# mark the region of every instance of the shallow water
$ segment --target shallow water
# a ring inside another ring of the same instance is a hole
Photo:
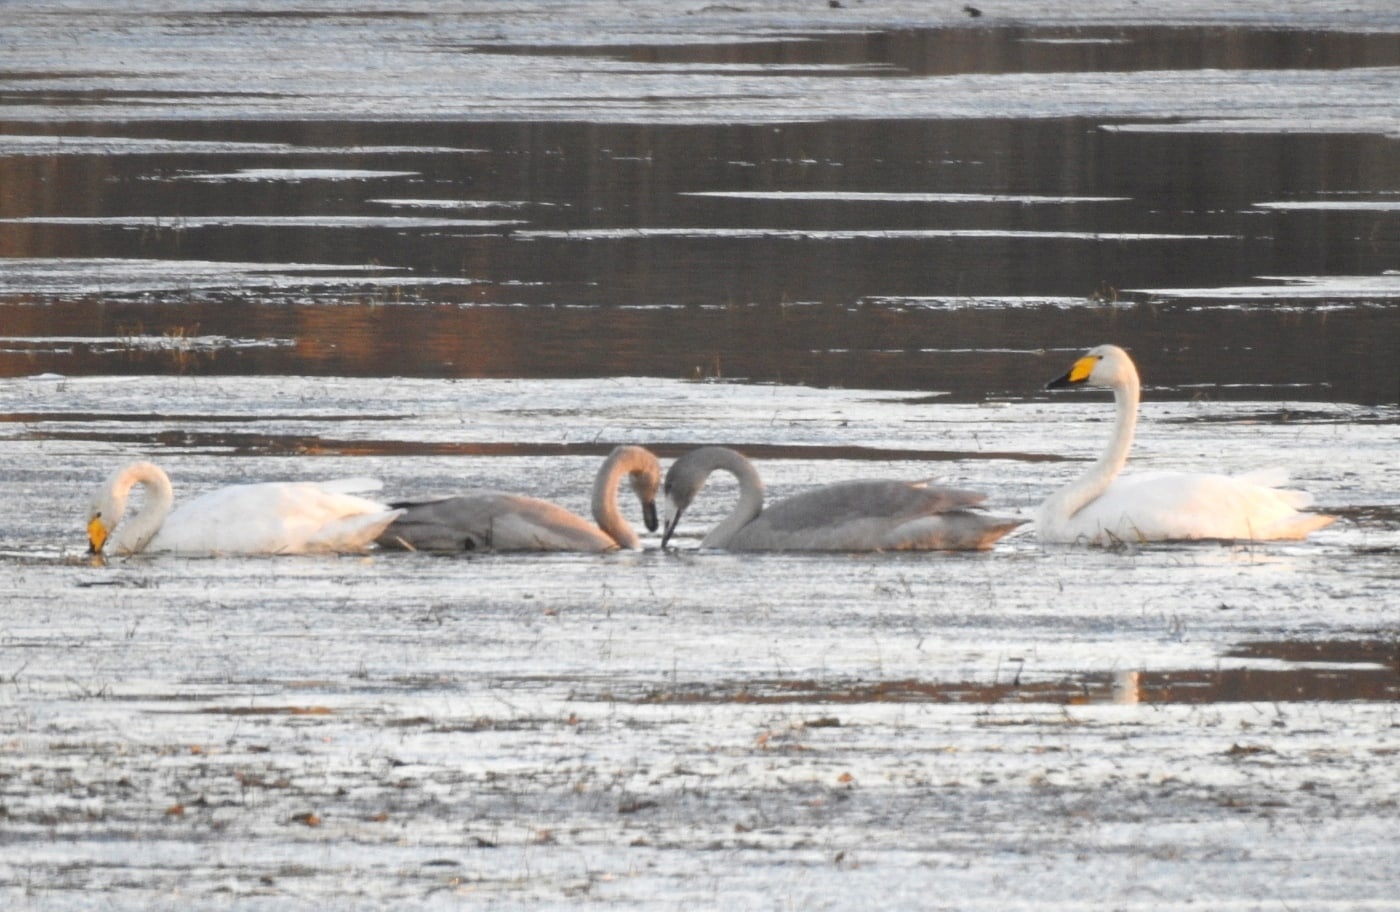
[[[1159,394],[1394,403],[1400,396],[1396,307],[1400,286],[1400,161],[1395,154],[1400,43],[1391,14],[1356,9],[1324,31],[1302,21],[1065,24],[1061,8],[1042,8],[1043,23],[963,18],[918,25],[900,17],[869,25],[852,10],[846,26],[707,8],[682,15],[638,8],[650,39],[619,31],[609,15],[560,28],[529,4],[473,16],[461,9],[285,14],[255,7],[202,16],[154,2],[145,16],[17,5],[0,74],[0,297],[5,305],[0,375],[186,372],[444,377],[709,376],[809,384],[939,391],[963,401],[1026,396],[1040,385],[1038,354],[1110,339],[1133,349]],[[283,51],[249,67],[245,49],[269,44]]]
[[[588,899],[612,905],[764,904],[771,891],[818,908],[879,888],[897,905],[917,905],[920,885],[956,882],[973,904],[1032,908],[1044,894],[1110,907],[1143,893],[1181,903],[1209,896],[1272,905],[1391,900],[1399,685],[1394,618],[1400,533],[1395,411],[1342,404],[1154,402],[1145,405],[1138,464],[1244,468],[1286,453],[1300,483],[1345,518],[1305,543],[1046,550],[1020,532],[989,554],[736,556],[695,551],[699,535],[728,508],[734,487],[716,478],[685,517],[676,551],[602,556],[386,554],[343,558],[186,560],[150,557],[91,562],[77,522],[89,484],[132,451],[150,454],[174,470],[181,495],[240,479],[377,475],[390,496],[450,492],[468,484],[525,489],[584,511],[591,472],[613,442],[644,440],[669,457],[700,441],[726,440],[754,453],[774,496],[849,476],[929,476],[989,492],[992,513],[1026,517],[1048,490],[1080,469],[1065,442],[1098,440],[1107,406],[1100,396],[983,405],[948,403],[899,392],[625,378],[561,381],[163,376],[7,380],[0,389],[21,408],[0,425],[11,468],[6,495],[22,522],[5,532],[0,704],[8,736],[0,755],[6,889],[20,902],[68,907],[94,891],[135,906],[179,894],[250,905],[327,901],[377,906],[481,896],[513,908]]]
[[[1397,908],[1400,548],[1400,156],[1400,18],[1388,3],[1018,4],[1016,20],[912,3],[673,5],[247,3],[201,10],[149,0],[135,6],[6,3],[0,53],[0,490],[10,518],[0,525],[0,894],[10,908],[538,906],[797,907],[1022,908]],[[170,469],[180,497],[241,480],[376,476],[390,499],[486,486],[527,491],[583,512],[596,464],[615,443],[645,443],[667,460],[700,443],[729,443],[755,458],[773,497],[848,477],[926,477],[987,492],[989,512],[1022,519],[1098,452],[1110,417],[1105,395],[1044,393],[1080,350],[1103,340],[1130,347],[1148,385],[1134,467],[1240,471],[1281,463],[1338,523],[1302,543],[1044,549],[1025,528],[988,554],[734,556],[695,549],[735,492],[717,477],[685,516],[674,551],[605,555],[379,554],[314,559],[91,559],[80,526],[88,491],[122,459],[149,456]]]

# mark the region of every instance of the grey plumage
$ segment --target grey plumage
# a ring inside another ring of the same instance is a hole
[[[592,505],[597,526],[561,506],[537,498],[491,490],[477,490],[450,497],[397,504],[404,512],[377,540],[382,548],[437,551],[487,550],[574,551],[599,551],[641,547],[639,538],[617,509],[616,486],[626,474],[642,506],[646,526],[653,531],[657,526],[654,498],[660,482],[660,467],[654,455],[642,447],[624,446],[615,448],[600,468],[594,483]]]
[[[983,494],[917,482],[878,480],[841,482],[806,491],[765,507],[762,482],[752,464],[737,451],[712,445],[686,453],[669,468],[664,485],[667,514],[662,546],[668,542],[680,517],[715,469],[732,473],[740,483],[739,501],[733,512],[706,535],[701,547],[749,550],[864,551],[885,550],[980,550],[988,548],[1022,522],[995,518],[974,510],[985,499]]]

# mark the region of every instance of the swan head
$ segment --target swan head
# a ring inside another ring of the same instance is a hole
[[[668,475],[665,493],[664,523],[660,547],[665,548],[674,532],[682,514],[693,500],[697,489],[693,486],[681,485],[672,486],[672,478]],[[652,520],[655,521],[655,507],[653,503],[652,508]],[[648,526],[654,530],[655,526]]]
[[[93,514],[87,524],[90,554],[100,554],[110,534],[111,529],[104,522],[101,514]]]
[[[707,478],[707,472],[697,472],[690,469],[692,458],[689,453],[672,464],[665,477],[663,488],[665,502],[663,532],[660,547],[665,548],[676,527],[683,512],[691,504]]]
[[[705,538],[708,543],[722,528],[731,532],[756,516],[762,508],[763,485],[755,470],[743,455],[727,447],[710,445],[692,450],[674,461],[666,474],[663,487],[666,502],[661,547],[665,547],[674,531],[683,512],[693,501],[713,471],[720,470],[734,475],[740,486],[740,500],[738,508]]]
[[[1046,389],[1057,389],[1081,386],[1091,386],[1117,388],[1136,385],[1138,380],[1137,372],[1130,357],[1123,349],[1115,345],[1106,344],[1095,347],[1076,360],[1068,372],[1047,384]]]
[[[655,532],[659,526],[656,497],[661,485],[661,476],[659,463],[652,456],[643,467],[633,471],[630,475],[631,486],[642,507],[644,523],[648,531]]]
[[[127,509],[130,490],[139,483],[146,492],[146,501],[131,522],[123,525],[114,547],[123,553],[140,551],[157,532],[165,516],[170,510],[173,495],[168,477],[158,466],[148,462],[134,462],[118,469],[94,492],[87,515],[87,528],[90,553],[97,554],[101,552],[122,520]]]
[[[89,543],[89,554],[100,554],[125,510],[124,498],[118,498],[110,487],[95,493],[88,511],[87,528]]]

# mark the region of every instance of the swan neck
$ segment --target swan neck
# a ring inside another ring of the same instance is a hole
[[[112,491],[114,509],[119,521],[124,511],[131,488],[138,484],[143,487],[145,494],[144,503],[129,521],[123,522],[115,544],[118,551],[136,553],[143,551],[159,531],[173,506],[173,490],[167,474],[153,463],[134,463],[120,472],[113,482]]]
[[[1132,381],[1114,389],[1116,414],[1111,438],[1094,467],[1110,481],[1120,472],[1126,463],[1134,439],[1139,407],[1140,389],[1135,377]]]
[[[640,540],[630,524],[621,514],[618,506],[617,491],[621,478],[626,474],[640,467],[632,451],[620,447],[611,453],[600,468],[592,489],[592,512],[596,523],[601,530],[615,541],[619,547],[634,549],[640,546]]]
[[[1138,415],[1140,385],[1135,375],[1114,386],[1116,414],[1111,437],[1100,456],[1077,481],[1068,486],[1058,495],[1060,512],[1069,518],[1099,497],[1112,483],[1124,467],[1132,447]]]
[[[762,511],[764,496],[764,487],[757,471],[747,458],[734,451],[722,451],[722,456],[712,468],[727,471],[737,479],[740,488],[737,502],[730,514],[706,535],[700,546],[710,548],[725,548],[738,532],[754,520]]]

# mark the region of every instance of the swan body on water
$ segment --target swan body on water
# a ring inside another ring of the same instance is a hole
[[[642,506],[645,525],[651,531],[657,528],[655,497],[662,475],[655,454],[640,446],[619,446],[606,458],[596,477],[591,498],[596,525],[564,508],[544,500],[503,492],[482,490],[434,500],[393,504],[405,511],[377,538],[382,548],[436,551],[486,550],[573,551],[595,552],[641,548],[641,539],[619,512],[616,489],[625,474]]]
[[[398,514],[381,503],[351,493],[376,488],[379,483],[366,479],[348,479],[325,482],[276,482],[233,485],[202,494],[175,509],[172,485],[166,473],[152,462],[136,462],[118,469],[94,494],[88,516],[89,551],[99,554],[109,542],[115,553],[170,552],[193,554],[285,554],[362,551]],[[128,519],[124,519],[131,489],[139,484],[145,489],[145,503]]]
[[[972,510],[984,500],[984,495],[917,482],[874,480],[836,483],[809,490],[764,507],[764,486],[753,464],[739,452],[720,446],[705,446],[685,454],[669,468],[664,486],[666,500],[663,548],[674,533],[679,519],[714,470],[725,470],[738,480],[740,491],[736,508],[704,537],[700,547],[744,551],[984,550],[1019,525],[1020,521],[997,519]]]
[[[1100,345],[1079,358],[1065,375],[1046,385],[1051,389],[1080,386],[1106,387],[1113,390],[1117,412],[1110,441],[1099,459],[1077,480],[1055,492],[1040,505],[1036,518],[1037,535],[1046,542],[1110,545],[1125,542],[1200,540],[1297,540],[1333,522],[1336,517],[1299,511],[1312,502],[1305,492],[1282,489],[1287,473],[1271,469],[1236,475],[1170,472],[1145,472],[1119,477],[1132,446],[1140,396],[1140,379],[1130,356],[1118,346]]]

